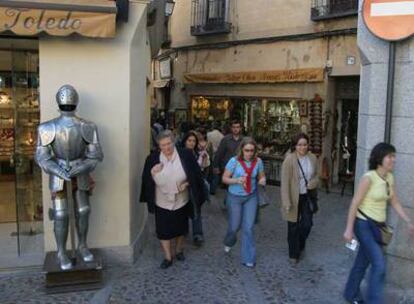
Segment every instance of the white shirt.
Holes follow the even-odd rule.
[[[305,157],[298,157],[298,159],[306,177],[307,181],[309,182],[314,172],[314,167],[313,169],[312,164],[309,157],[307,156],[303,156]],[[300,194],[305,194],[307,193],[307,189],[305,180],[301,170],[300,169],[299,164],[298,166],[299,182],[300,186],[299,191],[300,189]]]
[[[156,205],[161,208],[169,210],[176,210],[182,208],[189,200],[189,193],[188,188],[180,192],[178,186],[187,181],[187,177],[184,170],[179,156],[176,150],[175,150],[170,161],[163,153],[160,153],[160,162],[163,166],[162,170],[153,176],[156,186]]]

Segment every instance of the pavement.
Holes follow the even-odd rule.
[[[163,256],[154,232],[153,215],[148,223],[152,235],[142,254],[134,265],[109,267],[105,271],[105,286],[102,290],[52,295],[46,295],[42,290],[44,278],[37,270],[17,273],[0,273],[0,303],[100,303],[120,304],[125,303],[183,303],[222,304],[229,303],[280,304],[289,303],[330,304],[345,303],[342,298],[342,291],[354,258],[356,254],[343,246],[342,235],[345,224],[347,208],[352,198],[348,195],[342,197],[336,193],[327,194],[320,192],[320,211],[314,220],[314,226],[308,241],[304,259],[297,266],[291,266],[288,261],[287,242],[287,224],[281,218],[279,210],[279,187],[269,187],[270,196],[273,200],[272,205],[260,210],[260,220],[255,229],[257,248],[257,265],[253,270],[240,265],[240,244],[238,243],[228,255],[224,253],[222,242],[227,226],[226,213],[223,209],[223,192],[218,193],[211,202],[203,207],[203,220],[206,243],[200,248],[192,246],[190,237],[185,249],[186,261],[182,262],[176,261],[168,270],[160,270],[159,265]],[[414,290],[400,290],[387,286],[386,304],[414,304]]]

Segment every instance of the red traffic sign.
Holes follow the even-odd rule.
[[[411,36],[414,34],[414,0],[365,0],[363,6],[363,18],[366,25],[371,32],[376,36],[382,39],[392,41],[402,40]]]

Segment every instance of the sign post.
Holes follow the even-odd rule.
[[[386,117],[384,137],[384,141],[389,143],[391,139],[391,128],[394,86],[395,64],[395,54],[396,42],[408,38],[414,34],[414,1],[402,0],[365,0],[362,9],[363,19],[370,32],[377,37],[383,40],[389,41],[389,52],[388,75],[386,111]]]

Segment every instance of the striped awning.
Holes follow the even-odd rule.
[[[37,35],[43,32],[53,36],[67,36],[76,33],[83,36],[88,37],[110,38],[115,36],[116,28],[116,19],[117,9],[115,1],[105,0],[33,0],[29,1],[21,0],[0,0],[0,33],[5,32],[12,32],[17,35],[28,36],[32,36]]]

